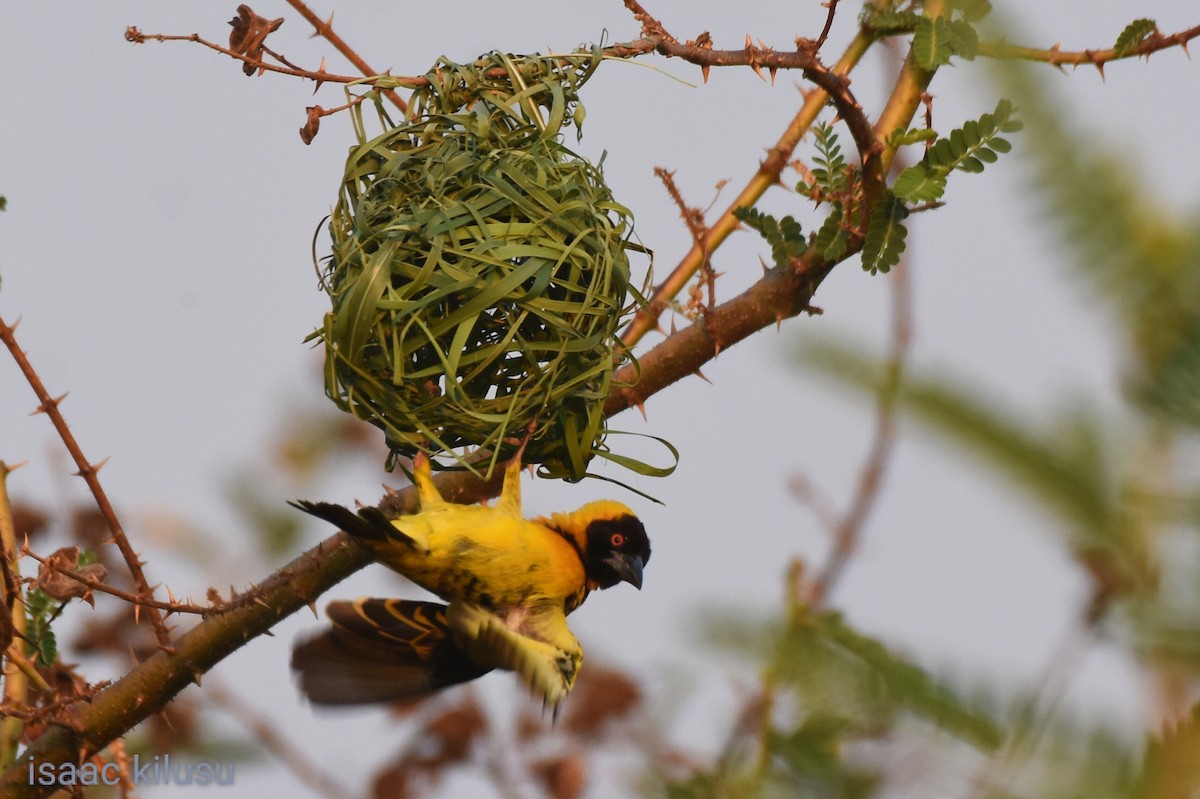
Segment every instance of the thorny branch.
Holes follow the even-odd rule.
[[[327,20],[322,20],[301,0],[287,0],[289,4],[312,26],[318,35],[325,39],[365,77],[371,77],[382,73],[374,69],[351,47],[333,30],[332,23],[333,17],[332,12]],[[407,103],[391,88],[383,90],[383,94],[403,112],[407,110]]]
[[[52,398],[26,356],[17,343],[14,335],[16,326],[9,326],[0,317],[0,337],[41,403],[36,411],[46,413],[78,468],[77,474],[85,480],[111,533],[111,540],[119,549],[137,590],[137,594],[147,600],[154,601],[154,594],[142,569],[143,564],[128,539],[98,478],[98,472],[105,462],[94,464],[88,461],[58,408],[65,395]],[[160,647],[169,649],[172,643],[170,633],[158,608],[152,605],[145,605],[147,613],[154,628]]]
[[[828,0],[825,4],[828,9],[825,23],[813,46],[814,51],[819,51],[827,39],[832,27],[833,21],[836,15],[837,7],[839,0]]]
[[[360,77],[330,73],[321,68],[317,70],[310,70],[267,62],[212,42],[196,34],[175,35],[163,34],[146,34],[135,26],[129,26],[125,33],[125,40],[135,44],[141,44],[151,41],[162,42],[185,41],[196,43],[240,61],[246,65],[252,67],[251,74],[256,70],[270,72],[313,80],[319,83],[333,83],[346,84],[361,81]],[[395,78],[402,85],[406,85],[403,78]],[[408,79],[416,82],[421,79]]]
[[[871,189],[865,213],[883,188],[885,164],[880,155],[883,151],[881,140],[849,90],[847,75],[866,51],[870,39],[863,31],[852,41],[839,61],[831,68],[824,67],[817,55],[816,48],[809,40],[798,39],[796,52],[780,53],[765,47],[755,48],[748,39],[744,51],[713,51],[707,33],[684,46],[635,0],[623,0],[642,27],[643,40],[611,49],[626,57],[653,49],[665,55],[679,57],[700,65],[706,76],[708,66],[751,65],[761,77],[761,67],[766,66],[773,76],[779,68],[800,68],[819,88],[806,94],[801,108],[745,188],[715,222],[705,230],[701,239],[705,246],[695,244],[673,272],[654,291],[644,309],[640,309],[622,337],[625,346],[632,346],[657,325],[661,315],[696,272],[703,270],[711,255],[740,224],[733,213],[737,208],[754,206],[769,187],[778,184],[795,148],[827,102],[832,101],[850,130],[862,159],[864,185]]]
[[[703,254],[703,260],[700,265],[700,279],[693,290],[687,306],[687,314],[691,319],[698,313],[715,305],[715,283],[717,275],[712,266],[705,240],[708,228],[705,222],[703,211],[687,205],[674,181],[674,173],[661,167],[655,167],[654,174],[660,179],[672,200],[679,210],[681,218],[693,239],[693,246]],[[707,288],[708,302],[706,307],[702,298],[704,288]]]
[[[236,600],[208,605],[198,605],[193,603],[176,601],[162,601],[132,593],[106,583],[102,580],[62,566],[52,558],[43,558],[24,545],[18,550],[22,557],[27,556],[54,572],[77,582],[88,590],[107,594],[139,607],[152,608],[163,611],[168,615],[175,613],[185,613],[207,617],[223,612],[236,604]]]
[[[764,77],[762,70],[766,69],[772,81],[779,69],[797,69],[803,72],[805,78],[826,92],[852,135],[864,163],[864,173],[868,172],[867,164],[873,154],[882,149],[869,120],[850,89],[850,81],[846,76],[825,66],[818,55],[816,42],[802,37],[795,40],[795,50],[778,51],[760,42],[755,46],[748,34],[744,48],[736,50],[716,50],[707,43],[692,41],[683,43],[667,32],[663,24],[648,13],[637,0],[622,0],[642,26],[643,40],[627,45],[631,54],[651,49],[664,56],[679,58],[702,67],[749,66],[760,77]]]
[[[162,708],[188,685],[200,682],[202,675],[223,659],[269,629],[286,616],[314,601],[320,594],[371,561],[365,550],[351,543],[345,534],[339,534],[296,558],[257,586],[255,600],[203,621],[180,637],[173,650],[160,649],[117,681],[72,708],[72,725],[51,727],[28,746],[24,755],[0,777],[0,797],[31,797],[48,795],[54,786],[31,784],[27,777],[29,762],[78,762],[104,749],[107,744]],[[409,492],[411,503],[415,507],[415,492]]]
[[[1001,59],[1037,61],[1060,67],[1066,65],[1093,65],[1103,74],[1105,64],[1114,61],[1142,57],[1164,50],[1179,47],[1187,53],[1189,43],[1200,36],[1200,24],[1172,34],[1165,35],[1156,31],[1147,36],[1137,47],[1125,52],[1119,52],[1113,48],[1072,51],[1062,50],[1057,43],[1049,48],[1036,48],[1011,44],[1005,41],[991,42],[979,42],[978,55]]]

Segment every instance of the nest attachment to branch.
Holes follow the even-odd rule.
[[[453,454],[452,448],[487,448],[497,460],[510,454],[529,429],[534,431],[523,456],[552,476],[580,479],[594,454],[605,452],[602,407],[621,353],[616,333],[629,306],[630,262],[632,219],[629,210],[615,202],[599,168],[562,145],[562,129],[583,120],[577,91],[598,65],[600,55],[537,57],[492,53],[464,66],[441,60],[427,76],[430,86],[415,93],[407,120],[393,125],[374,92],[355,108],[359,141],[348,156],[341,193],[329,223],[334,247],[323,280],[333,305],[319,334],[326,346],[326,391],[339,407],[383,429],[392,454]],[[361,109],[373,100],[386,132],[367,139]]]

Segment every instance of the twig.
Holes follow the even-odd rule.
[[[704,256],[699,268],[700,279],[688,304],[689,318],[694,318],[695,313],[703,311],[702,286],[706,286],[708,290],[708,308],[715,306],[715,286],[716,274],[712,266],[705,240],[707,229],[703,213],[700,209],[687,206],[674,180],[674,173],[661,167],[654,167],[654,173],[660,180],[678,209],[681,217],[693,240],[693,247],[699,250]]]
[[[363,79],[358,76],[329,73],[323,69],[315,71],[274,64],[245,55],[210,41],[196,34],[177,35],[144,33],[133,25],[126,29],[125,37],[130,43],[141,44],[149,41],[166,42],[181,41],[194,42],[235,59],[249,66],[266,71],[313,80],[319,83],[333,83],[346,84],[359,82]],[[417,86],[427,83],[424,79],[408,79],[396,77],[391,79],[404,86],[406,81],[410,81]]]
[[[174,601],[165,602],[126,591],[99,580],[64,567],[49,559],[41,557],[24,545],[20,550],[20,555],[30,557],[40,564],[45,565],[56,572],[80,583],[89,589],[116,597],[136,606],[156,609],[164,611],[168,614],[175,613],[187,613],[208,617],[224,612],[237,603],[235,600],[219,605],[202,606],[191,603]]]
[[[113,761],[118,765],[120,792],[121,799],[130,799],[135,796],[135,784],[133,778],[130,759],[123,738],[118,738],[109,745]]]
[[[830,32],[834,18],[836,14],[836,10],[839,0],[827,0],[825,4],[828,10],[825,22],[821,32],[813,45],[814,51],[819,51],[827,39]]]
[[[16,534],[7,487],[8,466],[0,460],[0,556],[3,560],[5,583],[4,588],[5,602],[0,611],[9,614],[3,649],[7,651],[6,656],[9,663],[18,666],[17,670],[4,675],[2,696],[0,700],[6,706],[25,707],[28,696],[28,677],[14,656],[18,655],[26,627],[25,605],[15,582],[19,577],[16,542]],[[9,717],[0,720],[0,762],[10,762],[15,756],[25,727],[20,719]]]
[[[1146,56],[1162,50],[1179,47],[1187,53],[1189,42],[1200,37],[1200,24],[1171,35],[1162,35],[1156,31],[1148,36],[1136,48],[1120,54],[1113,48],[1093,50],[1063,51],[1056,45],[1049,48],[1037,48],[1013,45],[1003,41],[995,42],[979,42],[978,55],[1001,59],[1026,60],[1044,62],[1054,66],[1073,65],[1095,65],[1103,74],[1103,67],[1108,62]]]
[[[744,188],[727,208],[706,230],[703,239],[705,247],[693,246],[671,273],[654,291],[644,309],[640,309],[622,335],[623,344],[630,348],[658,325],[660,316],[708,258],[741,224],[732,212],[738,208],[753,207],[769,188],[778,184],[795,148],[825,106],[829,96],[823,89],[807,93],[800,109]],[[870,39],[861,32],[846,49],[832,71],[839,75],[848,74],[868,50]],[[735,343],[731,339],[721,345]]]
[[[142,563],[127,537],[98,478],[98,472],[105,462],[93,464],[87,460],[57,406],[66,395],[52,398],[14,338],[15,327],[8,326],[0,317],[0,338],[4,343],[39,400],[38,412],[46,413],[78,468],[77,474],[85,480],[111,533],[111,540],[119,549],[140,596],[153,601],[154,595],[142,569]],[[148,604],[147,611],[160,646],[167,649],[171,646],[171,635],[158,608]]]
[[[859,473],[855,493],[848,510],[833,527],[834,544],[829,556],[814,579],[806,584],[805,602],[813,608],[821,608],[827,604],[829,596],[858,547],[865,522],[878,502],[883,477],[895,445],[895,418],[904,369],[911,341],[912,320],[910,283],[906,264],[903,260],[892,272],[892,320],[891,347],[876,405],[875,431],[869,453]]]
[[[309,756],[286,738],[273,719],[252,709],[244,699],[233,695],[219,683],[210,680],[203,695],[239,722],[244,727],[289,770],[304,783],[317,792],[333,799],[350,799],[355,795],[343,787],[344,781],[322,771],[313,765]]]
[[[19,671],[22,675],[40,691],[49,695],[55,691],[46,681],[38,671],[35,665],[18,650],[20,644],[13,642],[5,656]],[[7,696],[4,700],[5,706],[13,706]],[[5,678],[6,682],[14,676],[6,671]],[[24,706],[23,698],[16,706]]]
[[[320,36],[327,40],[335,49],[366,77],[371,77],[381,74],[369,66],[362,57],[339,36],[332,28],[332,12],[328,20],[321,20],[307,5],[303,0],[287,0],[290,6],[308,22]],[[407,112],[407,103],[393,90],[389,88],[381,92],[403,112]]]
[[[804,504],[815,517],[822,528],[831,533],[837,530],[841,522],[841,516],[832,499],[802,474],[796,474],[789,478],[788,487],[792,494],[800,503]]]
[[[761,43],[756,47],[747,34],[745,48],[738,50],[715,50],[707,41],[682,43],[668,32],[662,22],[648,13],[637,0],[622,0],[641,25],[644,39],[661,55],[680,58],[707,69],[716,66],[750,66],[761,78],[764,67],[770,74],[772,80],[779,69],[798,69],[804,72],[806,78],[826,92],[850,130],[862,156],[882,146],[876,141],[869,121],[849,88],[849,82],[839,70],[826,68],[818,54],[817,42],[801,37],[794,40],[795,50],[778,51]],[[832,3],[825,27],[830,26],[837,3]]]

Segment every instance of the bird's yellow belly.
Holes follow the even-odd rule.
[[[447,601],[463,601],[498,610],[543,603],[564,603],[584,582],[582,564],[571,546],[556,533],[540,525],[517,519],[496,519],[494,514],[466,513],[456,508],[448,512],[420,514],[393,522],[419,544],[402,553],[390,552],[385,562],[417,584]]]

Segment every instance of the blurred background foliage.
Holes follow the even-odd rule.
[[[1047,668],[1064,671],[1043,685],[1006,686],[983,703],[980,712],[1002,731],[1001,746],[982,758],[977,772],[955,793],[983,797],[1187,797],[1200,790],[1200,705],[1195,704],[1200,678],[1200,447],[1200,207],[1200,200],[1187,209],[1167,205],[1137,170],[1137,153],[1103,149],[1065,114],[1034,69],[1005,63],[995,74],[1005,96],[1013,99],[1027,128],[1018,149],[1031,175],[1031,192],[1069,255],[1063,266],[1119,333],[1120,349],[1112,356],[1114,377],[1123,386],[1121,407],[1105,407],[1080,394],[1067,405],[1052,397],[1041,412],[1022,411],[1005,399],[1004,375],[993,375],[994,385],[977,385],[949,369],[909,370],[898,392],[902,416],[967,456],[994,480],[1007,482],[1056,523],[1062,545],[1090,586],[1090,602],[1080,611],[1076,636]],[[1084,649],[1102,644],[1128,651],[1153,691],[1155,718],[1149,734],[1113,729],[1100,719],[1067,715],[1056,703]],[[883,385],[886,365],[866,350],[845,339],[808,340],[797,349],[797,366],[868,397]],[[1011,324],[1021,325],[1022,308],[1011,308]],[[953,731],[944,717],[935,723],[941,733]],[[812,795],[875,795],[818,791]]]

